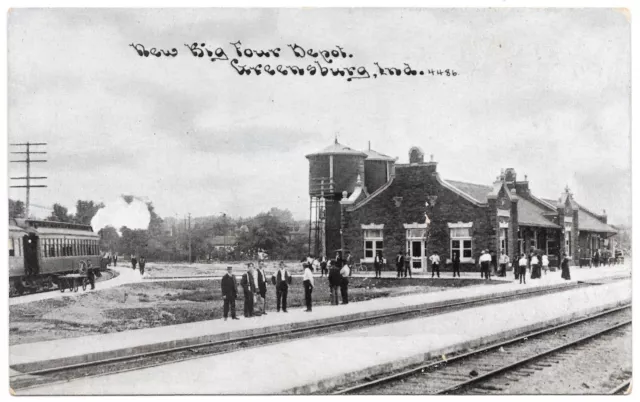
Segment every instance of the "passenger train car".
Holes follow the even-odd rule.
[[[51,289],[58,285],[58,276],[79,271],[83,267],[100,267],[99,236],[92,231],[92,226],[60,222],[25,219],[10,219],[9,224],[9,273],[10,281],[9,286],[10,296],[19,295],[27,291],[33,292],[44,289]]]

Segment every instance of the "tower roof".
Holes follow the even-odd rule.
[[[337,139],[334,143],[320,151],[306,155],[307,158],[314,156],[331,155],[349,155],[367,157],[367,154],[361,151],[355,150],[339,143],[338,144]]]
[[[364,152],[367,156],[366,160],[369,161],[395,161],[396,159],[389,156],[370,149],[369,150],[365,150]]]

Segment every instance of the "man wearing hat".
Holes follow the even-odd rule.
[[[402,251],[400,250],[397,255],[396,258],[397,278],[403,277],[405,261]]]
[[[488,252],[488,250],[483,250],[479,260],[481,268],[481,275],[484,274],[484,278],[486,279],[490,279],[490,265],[492,257],[491,256]]]
[[[231,310],[231,316],[233,320],[237,320],[236,313],[235,305],[235,301],[237,297],[237,284],[235,276],[232,273],[232,267],[228,265],[227,270],[227,274],[223,276],[221,282],[221,286],[223,301],[223,310],[224,320],[226,321],[228,317],[229,310]]]
[[[281,305],[283,312],[287,313],[287,301],[288,287],[292,282],[292,278],[286,269],[285,265],[282,260],[279,264],[279,269],[272,279],[276,287],[277,305],[277,312],[279,312]]]
[[[254,306],[254,296],[257,290],[257,284],[255,276],[253,263],[247,263],[248,271],[243,275],[241,280],[241,284],[243,288],[244,298],[244,316],[248,318],[253,316],[254,314],[253,310]]]
[[[266,309],[266,300],[267,286],[268,282],[264,268],[264,262],[258,262],[258,268],[256,274],[258,286],[257,285],[258,292],[262,301],[262,314],[265,315],[267,314]]]

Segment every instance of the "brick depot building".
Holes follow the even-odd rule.
[[[356,261],[372,263],[376,252],[380,251],[392,267],[398,251],[410,252],[413,271],[430,270],[427,256],[437,250],[442,258],[450,259],[456,250],[460,253],[463,270],[476,270],[476,260],[484,248],[499,254],[503,249],[512,261],[516,254],[526,252],[532,247],[545,251],[550,257],[551,265],[558,265],[559,258],[564,251],[570,256],[574,265],[586,263],[597,249],[611,249],[613,243],[609,238],[616,234],[616,230],[607,224],[607,214],[597,214],[577,203],[568,187],[554,200],[538,198],[531,193],[527,179],[518,181],[514,168],[505,169],[490,186],[441,179],[433,158],[425,163],[423,151],[416,147],[410,148],[408,164],[398,164],[395,159],[372,150],[358,151],[337,142],[319,152],[307,155],[310,165],[311,224],[316,230],[315,253],[332,256],[335,250],[350,250]]]

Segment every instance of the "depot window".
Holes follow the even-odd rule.
[[[366,260],[373,261],[375,256],[378,252],[383,254],[383,231],[380,229],[368,229],[363,232],[364,242],[364,256]]]
[[[9,256],[15,256],[15,250],[14,239],[12,238],[7,239],[9,240],[8,244],[9,248]]]
[[[450,258],[453,259],[454,253],[458,253],[461,261],[472,261],[472,240],[470,232],[470,228],[450,228]]]

